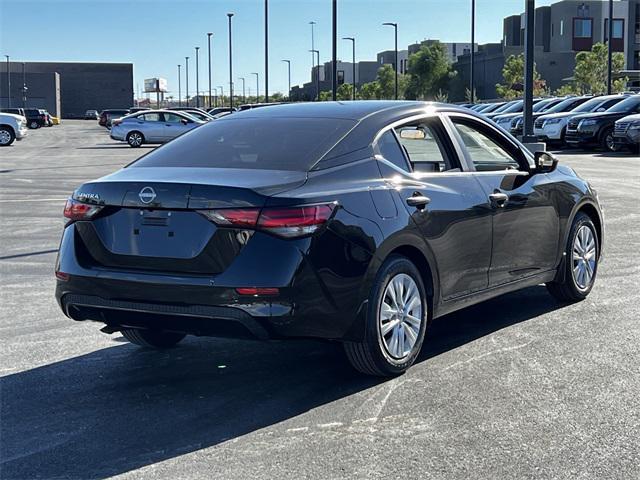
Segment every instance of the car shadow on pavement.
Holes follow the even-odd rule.
[[[104,478],[200,450],[297,416],[312,409],[378,385],[385,380],[357,375],[349,366],[338,344],[309,341],[258,342],[193,338],[185,341],[182,347],[162,352],[147,351],[125,343],[1,378],[0,467],[2,478]],[[419,363],[496,331],[527,320],[560,307],[540,286],[477,305],[435,321]]]

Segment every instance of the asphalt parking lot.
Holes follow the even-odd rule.
[[[594,290],[586,301],[567,306],[556,303],[542,285],[511,294],[436,320],[419,361],[405,376],[386,381],[359,376],[351,369],[338,345],[307,341],[261,343],[191,337],[169,352],[142,351],[117,335],[100,334],[98,323],[75,323],[62,315],[53,299],[55,254],[63,224],[62,211],[66,197],[82,182],[109,173],[147,151],[112,142],[104,129],[92,121],[64,121],[63,125],[30,132],[28,139],[0,150],[0,333],[0,478],[194,478],[254,479],[287,478],[595,478],[640,478],[640,260],[640,159],[627,154],[612,156],[574,152],[560,154],[560,159],[594,184],[606,211],[606,252]]]

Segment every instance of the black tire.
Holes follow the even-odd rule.
[[[601,135],[600,142],[602,149],[606,152],[618,152],[620,149],[620,147],[616,146],[614,142],[614,136],[613,138],[614,128],[612,127],[608,127],[603,131]]]
[[[583,300],[587,297],[592,289],[596,279],[600,255],[600,248],[599,241],[596,229],[590,217],[583,213],[578,213],[575,218],[571,227],[567,244],[565,247],[564,278],[561,282],[554,281],[546,284],[548,291],[558,300],[564,302],[575,302]],[[574,274],[573,248],[579,231],[584,226],[591,230],[595,244],[595,265],[593,268],[592,278],[586,288],[581,288],[578,284]]]
[[[368,305],[365,332],[365,339],[361,342],[345,342],[344,347],[347,357],[354,368],[364,374],[376,376],[396,376],[405,372],[415,361],[421,349],[425,336],[428,318],[428,305],[426,291],[419,271],[411,261],[402,256],[392,255],[384,262],[376,276],[370,295]],[[408,354],[401,358],[394,358],[386,346],[380,325],[380,312],[386,289],[392,279],[400,274],[405,274],[413,280],[420,296],[421,316],[421,322],[415,343]],[[402,333],[403,340],[406,334]]]
[[[29,128],[32,129],[36,129],[40,128],[40,124],[36,121],[31,121],[29,124]]]
[[[132,131],[127,134],[126,139],[126,140],[130,147],[135,148],[139,148],[144,142],[144,135],[140,132],[136,131]]]
[[[10,146],[14,142],[15,138],[15,133],[11,127],[4,126],[0,126],[0,146]]]
[[[173,347],[181,341],[186,336],[183,334],[153,330],[123,329],[121,332],[125,339],[134,344],[144,347],[159,349],[164,349]]]

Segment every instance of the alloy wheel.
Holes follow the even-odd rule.
[[[141,145],[142,143],[142,139],[141,135],[137,133],[134,133],[129,136],[129,144],[136,147]]]
[[[576,233],[573,244],[572,253],[572,270],[573,278],[577,287],[582,291],[586,290],[591,286],[595,273],[597,257],[595,238],[593,231],[586,225],[582,225]]]
[[[605,140],[606,145],[608,150],[612,152],[616,152],[618,149],[614,139],[613,132],[612,134],[611,132],[606,135]]]
[[[11,134],[6,130],[0,130],[0,145],[8,145],[11,141]]]
[[[401,273],[391,278],[384,292],[379,312],[378,319],[380,334],[384,347],[390,356],[397,360],[401,360],[410,355],[418,339],[423,320],[423,304],[418,286],[411,276]]]

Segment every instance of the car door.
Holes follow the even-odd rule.
[[[151,112],[147,113],[141,114],[136,117],[136,122],[138,125],[147,142],[154,143],[161,142],[163,138],[163,133],[162,114],[158,112]]]
[[[194,122],[179,114],[164,112],[164,140],[168,141],[193,128]]]
[[[400,122],[392,125],[379,135],[376,142],[377,156],[383,177],[392,186],[398,201],[402,203],[418,227],[435,259],[441,295],[445,300],[487,288],[491,251],[491,213],[484,192],[474,177],[465,173],[449,137],[438,116],[427,116]],[[425,196],[428,202],[425,206],[415,203]]]
[[[455,113],[447,116],[455,136],[463,148],[467,163],[474,171],[473,175],[479,181],[492,208],[493,242],[489,280],[489,287],[503,284],[556,268],[559,239],[559,218],[553,199],[553,189],[547,174],[532,174],[532,165],[519,147],[498,129],[471,116]]]

